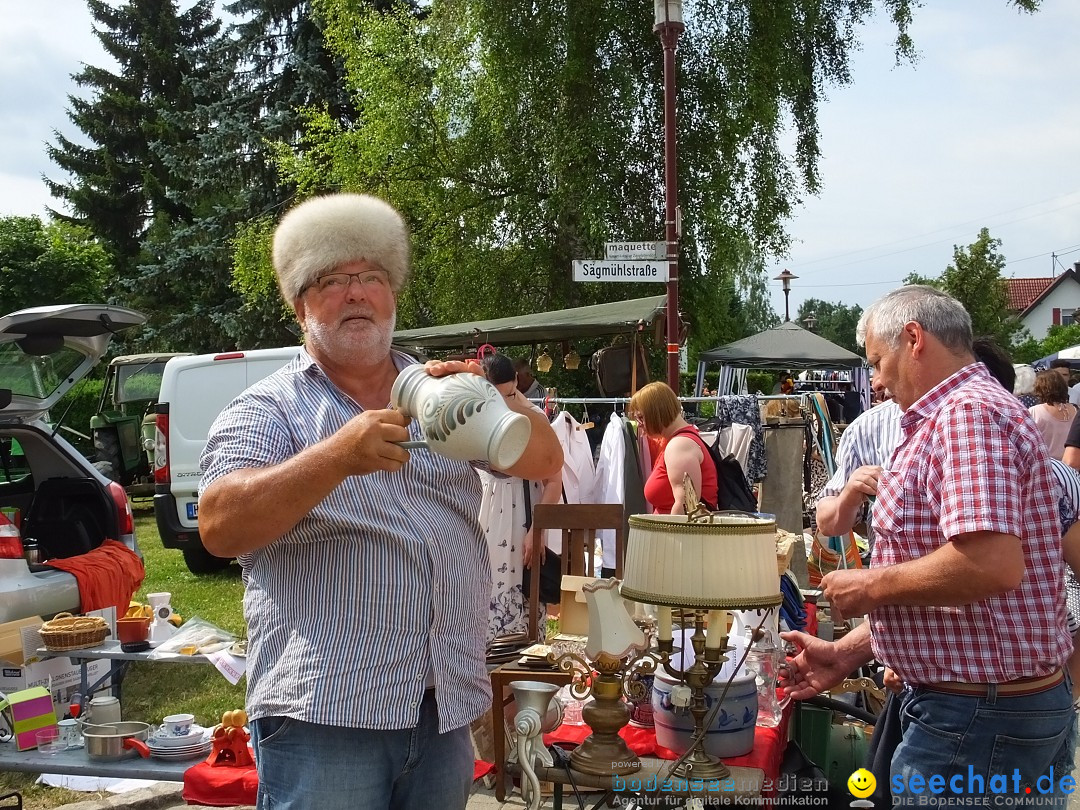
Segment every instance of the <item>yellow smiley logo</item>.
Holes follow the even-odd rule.
[[[876,780],[873,774],[868,770],[864,768],[860,768],[851,774],[847,783],[849,791],[851,794],[860,799],[869,797],[874,791],[876,787]]]

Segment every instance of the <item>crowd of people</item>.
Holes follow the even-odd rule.
[[[544,413],[529,401],[543,392],[528,366],[497,354],[478,362],[428,362],[429,375],[484,374],[510,408],[531,421],[527,451],[507,470],[401,447],[422,438],[418,425],[388,405],[394,380],[413,359],[391,348],[397,298],[409,276],[409,234],[400,214],[383,200],[356,194],[332,194],[305,201],[286,214],[274,232],[273,261],[282,295],[305,332],[305,344],[294,361],[239,396],[216,420],[204,453],[199,525],[208,551],[242,563],[248,631],[248,707],[259,778],[259,808],[389,808],[465,807],[471,783],[473,752],[468,726],[491,706],[484,647],[491,633],[517,629],[524,615],[523,570],[545,557],[544,542],[530,531],[527,504],[559,499],[563,450]],[[1080,479],[1068,465],[1080,460],[1080,418],[1059,370],[1036,376],[1028,404],[1013,394],[1012,366],[993,345],[973,341],[970,318],[958,301],[933,288],[909,284],[882,297],[865,311],[858,325],[880,403],[853,420],[839,442],[837,474],[826,484],[817,507],[818,525],[829,534],[846,534],[869,504],[874,542],[869,568],[828,572],[820,587],[836,618],[868,617],[835,643],[795,631],[784,636],[794,647],[783,686],[797,700],[826,691],[872,659],[884,664],[893,696],[879,729],[879,780],[885,784],[1017,772],[1024,787],[1053,769],[1060,778],[1072,768],[1074,660],[1065,562],[1080,561]],[[632,396],[626,411],[659,449],[645,491],[656,512],[680,513],[686,480],[707,504],[717,503],[717,475],[706,448],[668,385],[652,382]],[[505,582],[508,599],[493,617],[492,596]],[[478,521],[483,502],[498,520]]]

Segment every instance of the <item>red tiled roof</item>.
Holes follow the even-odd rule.
[[[1015,312],[1023,312],[1051,285],[1058,279],[1051,277],[1049,278],[1035,278],[1007,279],[1008,309]]]

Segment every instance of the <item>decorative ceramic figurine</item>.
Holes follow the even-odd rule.
[[[506,469],[518,461],[527,446],[531,433],[529,418],[509,409],[498,390],[482,376],[470,373],[460,373],[439,377],[429,375],[423,365],[411,365],[400,371],[391,391],[391,402],[394,407],[418,421],[430,449],[450,458],[467,461],[481,460],[490,462],[497,469]]]

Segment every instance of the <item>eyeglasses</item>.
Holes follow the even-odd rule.
[[[365,290],[370,291],[382,290],[389,286],[389,274],[383,270],[369,270],[357,273],[330,273],[319,277],[307,287],[315,287],[320,293],[335,294],[343,294],[354,280]]]

